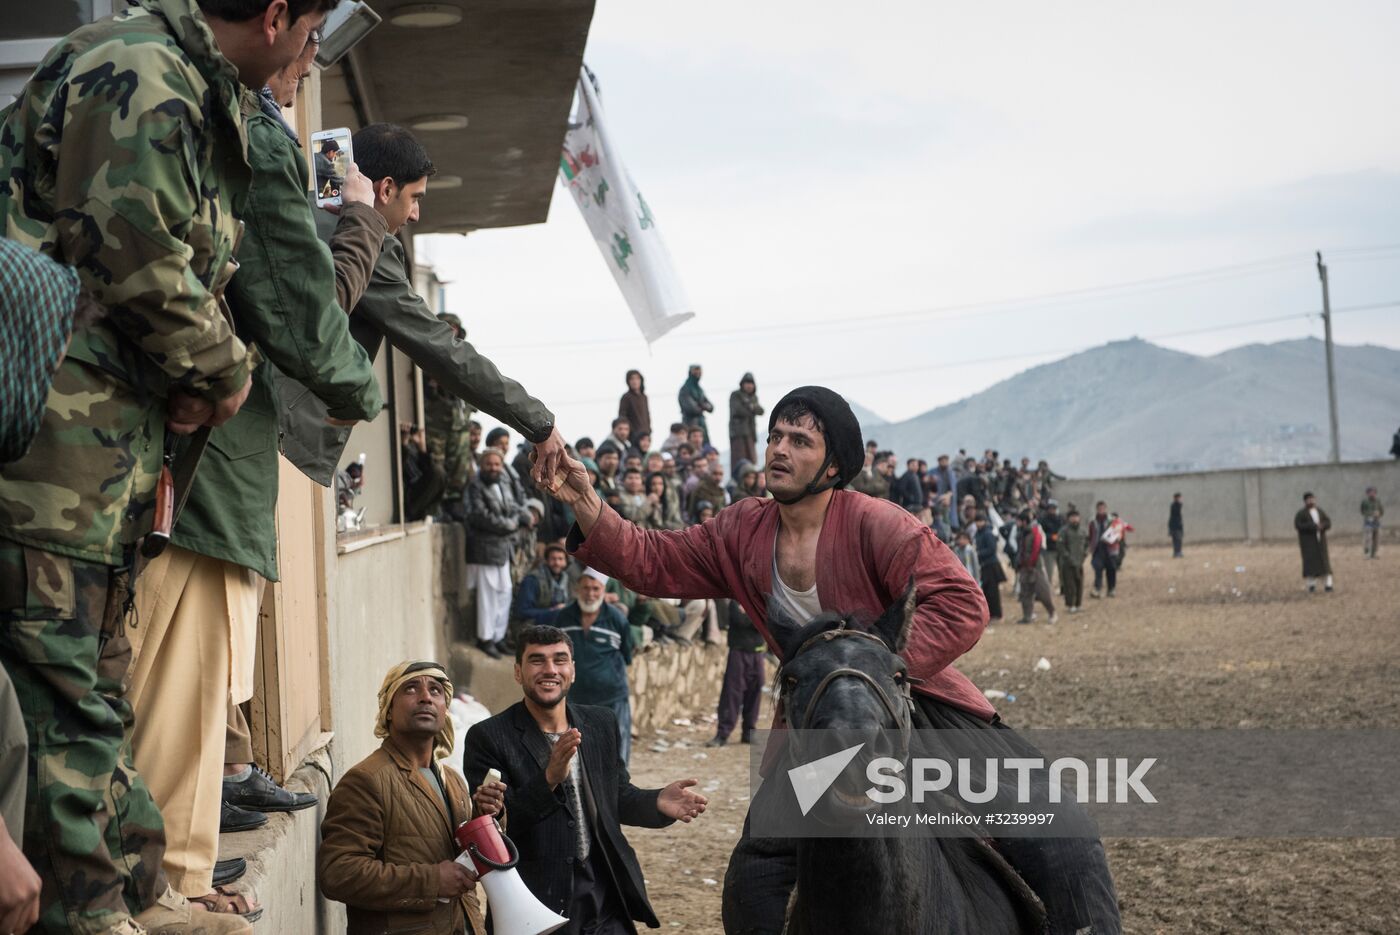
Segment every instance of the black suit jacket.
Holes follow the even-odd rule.
[[[519,851],[518,873],[535,896],[552,910],[567,916],[572,895],[576,821],[588,820],[592,847],[600,849],[610,869],[614,885],[631,917],[655,929],[660,925],[648,900],[637,856],[622,834],[620,824],[659,828],[673,823],[656,809],[659,790],[640,790],[631,784],[627,768],[619,756],[617,720],[609,708],[585,705],[567,705],[568,723],[582,732],[580,751],[584,781],[583,797],[586,816],[573,814],[562,784],[551,791],[544,777],[551,745],[521,701],[507,710],[473,726],[467,734],[464,773],[473,791],[481,784],[490,768],[499,770],[507,787],[505,799],[507,832]]]

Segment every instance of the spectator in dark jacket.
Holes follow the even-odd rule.
[[[756,417],[763,414],[765,410],[757,399],[755,381],[752,373],[745,373],[741,379],[739,388],[732,392],[729,401],[730,416],[729,421],[730,455],[731,472],[737,478],[738,466],[744,461],[757,464],[756,441]]]
[[[543,563],[522,580],[515,601],[515,616],[517,621],[526,626],[541,625],[554,625],[557,614],[571,599],[577,574],[575,567],[569,562],[566,550],[556,543],[546,547]]]
[[[1183,508],[1182,493],[1174,493],[1169,513],[1168,529],[1173,548],[1173,558],[1181,558],[1184,533]]]
[[[639,440],[642,436],[651,434],[649,403],[645,390],[644,379],[640,371],[633,369],[626,373],[627,392],[623,394],[619,402],[618,417],[626,419],[630,425],[632,437]]]
[[[710,441],[705,418],[705,414],[714,410],[713,404],[705,394],[699,383],[702,375],[701,365],[693,364],[689,369],[689,374],[678,395],[678,401],[683,423],[688,427],[696,427],[702,430],[702,439],[704,444],[708,445]]]
[[[998,534],[990,526],[987,515],[982,512],[977,512],[975,521],[976,531],[974,543],[977,550],[982,590],[988,605],[991,621],[998,621],[1003,617],[1000,596],[1000,584],[1006,580],[1006,576],[997,553],[1000,542]]]
[[[525,699],[500,714],[474,725],[467,736],[464,773],[473,790],[481,786],[489,769],[498,769],[506,786],[505,804],[510,836],[520,852],[519,874],[530,891],[548,908],[571,919],[566,932],[633,932],[632,918],[654,927],[661,925],[647,899],[643,874],[635,854],[622,833],[621,824],[660,828],[678,820],[688,822],[705,810],[706,799],[689,789],[695,779],[678,780],[661,789],[643,790],[634,786],[618,753],[616,721],[609,709],[567,702],[575,678],[574,649],[567,634],[550,626],[523,630],[515,668]]]
[[[480,456],[477,475],[468,486],[465,506],[469,533],[466,542],[466,559],[468,570],[468,586],[476,590],[477,630],[477,647],[492,658],[500,658],[508,628],[512,588],[510,565],[514,553],[515,535],[521,524],[531,522],[531,515],[524,505],[516,500],[504,480],[504,462],[498,449],[486,448]]]
[[[960,503],[964,496],[972,495],[979,509],[986,508],[988,497],[988,488],[985,480],[977,471],[976,461],[970,458],[965,461],[965,470],[963,476],[958,480],[956,488],[956,498]]]
[[[923,477],[919,471],[919,458],[909,458],[906,463],[906,472],[897,479],[892,486],[890,499],[912,514],[918,515],[925,509],[926,503]]]
[[[724,601],[727,606],[727,629],[728,655],[718,707],[716,736],[705,744],[711,747],[724,746],[735,726],[741,722],[741,743],[749,744],[759,716],[766,671],[765,664],[766,643],[737,600]]]

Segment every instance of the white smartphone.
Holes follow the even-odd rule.
[[[339,206],[343,204],[342,189],[349,167],[353,160],[351,134],[347,127],[316,131],[312,136],[312,153],[315,175],[317,207],[329,205]]]

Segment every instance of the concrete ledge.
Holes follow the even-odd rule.
[[[314,793],[319,800],[316,806],[292,813],[270,813],[267,825],[252,831],[221,835],[219,858],[244,857],[248,863],[248,873],[234,885],[241,891],[252,893],[265,910],[255,927],[257,931],[271,935],[345,932],[347,922],[344,905],[321,899],[316,886],[316,856],[320,840],[319,829],[325,815],[330,788],[331,760],[327,744],[321,745],[285,783],[288,790]]]

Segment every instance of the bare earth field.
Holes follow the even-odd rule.
[[[959,666],[982,688],[1009,691],[1017,700],[996,702],[1003,717],[1015,727],[1295,727],[1299,728],[1400,727],[1400,547],[1385,542],[1381,560],[1365,561],[1356,538],[1331,542],[1337,592],[1310,596],[1302,591],[1297,548],[1291,544],[1189,546],[1186,559],[1172,560],[1168,549],[1132,547],[1114,600],[1089,600],[1081,616],[1062,615],[1057,626],[996,624]],[[1113,839],[1105,841],[1123,910],[1125,931],[1133,933],[1398,933],[1400,924],[1400,843],[1395,839],[1216,839]],[[711,809],[694,824],[657,831],[630,829],[663,930],[690,933],[720,933],[720,897],[725,867],[748,806],[748,748],[735,744],[713,751],[700,747],[713,731],[713,711],[703,711],[686,724],[634,744],[632,775],[637,785],[654,787],[684,775],[698,778],[710,797]],[[1033,668],[1042,655],[1053,665],[1046,673]],[[1004,585],[1007,616],[1016,612]]]

